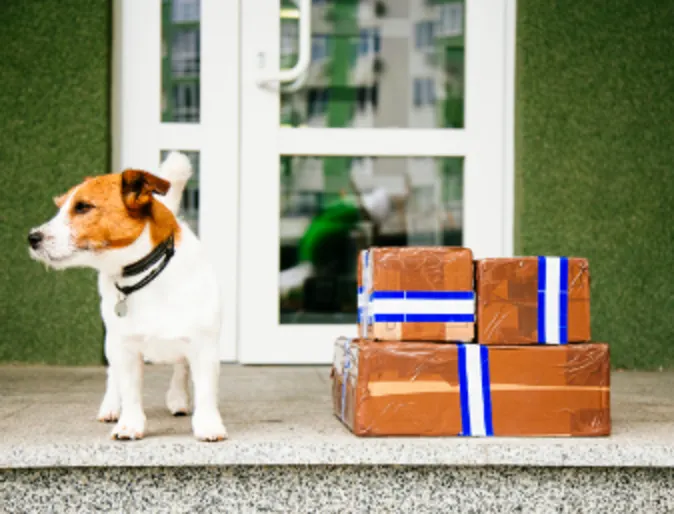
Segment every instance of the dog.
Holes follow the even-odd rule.
[[[192,426],[194,436],[201,441],[222,441],[228,437],[218,407],[219,354],[218,347],[221,322],[221,298],[215,273],[199,240],[186,223],[177,217],[183,190],[192,173],[190,161],[184,154],[172,151],[161,165],[157,174],[135,169],[88,178],[53,200],[59,210],[52,219],[30,231],[28,236],[29,256],[53,269],[87,267],[97,269],[100,310],[106,331],[105,352],[108,363],[106,390],[97,417],[100,422],[116,422],[111,435],[114,440],[142,439],[146,432],[146,418],[142,402],[142,381],[144,361],[174,364],[173,374],[166,397],[166,405],[173,415],[187,415],[189,411],[189,377],[194,387]]]

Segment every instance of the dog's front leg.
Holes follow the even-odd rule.
[[[119,386],[115,370],[112,366],[108,366],[107,373],[107,381],[105,394],[99,409],[97,420],[103,422],[113,422],[118,420],[120,414],[121,406]]]
[[[113,331],[107,328],[106,332],[104,349],[106,357],[108,361],[106,390],[97,417],[98,421],[105,422],[114,422],[119,419],[121,408],[121,403],[118,378],[115,372],[116,370],[110,364],[110,353],[120,346],[120,341]]]
[[[217,352],[217,342],[208,341],[204,347],[200,348],[190,356],[189,361],[194,388],[194,412],[192,421],[193,431],[196,438],[203,441],[220,441],[227,438],[227,433],[221,418],[218,407],[218,386],[220,365]]]
[[[142,355],[126,345],[121,344],[110,353],[110,364],[117,379],[121,398],[121,415],[117,424],[112,430],[112,437],[116,439],[141,439],[144,435],[145,431],[146,417],[143,410],[142,400],[143,364]]]

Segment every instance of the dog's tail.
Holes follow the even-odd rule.
[[[171,187],[166,195],[158,198],[161,201],[175,214],[179,211],[180,205],[183,192],[186,185],[193,172],[191,163],[189,159],[185,154],[178,152],[171,152],[160,166],[158,175],[171,183]]]

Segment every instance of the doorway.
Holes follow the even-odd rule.
[[[186,192],[183,207],[218,267],[225,297],[222,358],[249,364],[323,364],[331,361],[333,340],[340,335],[355,335],[357,314],[356,255],[360,248],[373,245],[463,245],[472,248],[476,257],[512,255],[512,111],[514,60],[514,0],[261,0],[226,3],[215,0],[157,0],[150,2],[119,1],[115,17],[121,50],[116,91],[120,96],[119,164],[157,168],[163,150],[186,150],[199,168],[198,180]]]

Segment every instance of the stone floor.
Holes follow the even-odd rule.
[[[164,466],[312,464],[349,465],[458,465],[674,467],[674,373],[614,373],[612,399],[614,434],[608,438],[569,439],[359,438],[352,436],[332,414],[328,367],[261,367],[223,366],[221,377],[221,411],[231,439],[222,443],[199,443],[191,437],[189,417],[173,418],[164,407],[164,395],[169,382],[170,367],[146,366],[145,392],[148,433],[144,440],[132,442],[111,441],[109,435],[112,426],[95,422],[95,416],[104,390],[105,368],[74,368],[27,366],[0,366],[0,468],[84,466]]]

